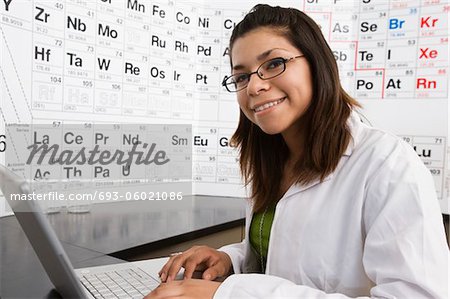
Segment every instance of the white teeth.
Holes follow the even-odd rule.
[[[259,112],[269,108],[273,106],[277,105],[283,101],[284,101],[285,98],[282,98],[282,99],[267,103],[263,105],[259,106],[255,108],[254,109],[255,112]]]

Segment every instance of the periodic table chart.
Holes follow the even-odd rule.
[[[234,27],[257,1],[243,1],[159,0],[155,1],[133,0],[3,0],[0,4],[1,101],[0,112],[0,163],[5,164],[4,147],[14,146],[6,123],[107,124],[192,124],[192,159],[193,193],[228,196],[245,196],[239,172],[236,150],[229,146],[229,140],[237,124],[239,109],[234,96],[221,87],[221,80],[229,74],[229,57],[228,40]],[[318,23],[335,56],[344,88],[363,105],[364,121],[400,136],[413,147],[432,173],[443,213],[449,213],[449,107],[448,103],[449,69],[448,17],[450,12],[448,1],[434,0],[282,0],[263,3],[294,7],[305,12]],[[4,199],[0,197],[0,216],[8,213]]]

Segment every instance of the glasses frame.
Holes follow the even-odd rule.
[[[235,93],[233,92],[238,92],[246,88],[247,88],[249,82],[252,75],[255,74],[262,80],[269,80],[281,75],[285,72],[286,68],[286,64],[291,61],[298,58],[304,57],[303,53],[302,55],[298,55],[290,58],[278,57],[273,58],[263,62],[256,70],[256,71],[248,73],[239,73],[233,74],[224,78],[222,82],[222,86],[224,86],[228,92]],[[269,62],[280,58],[284,65],[283,66],[283,70],[278,74],[274,76],[265,78],[260,75],[260,70],[265,64]],[[228,86],[227,81],[231,78],[236,76],[237,75],[242,75],[244,74],[248,75],[248,78],[247,83],[245,86],[235,90],[230,90]]]

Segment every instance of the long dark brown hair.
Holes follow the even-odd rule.
[[[334,171],[351,138],[349,130],[346,123],[353,107],[360,105],[344,91],[340,83],[337,65],[332,52],[323,36],[319,27],[311,18],[299,10],[291,8],[274,7],[264,4],[260,4],[255,6],[233,30],[230,40],[230,54],[235,40],[251,31],[261,27],[272,28],[281,35],[285,37],[297,48],[303,53],[310,67],[313,87],[312,102],[301,119],[306,129],[303,146],[299,149],[302,153],[302,159],[295,164],[294,169],[297,184],[307,184],[317,179],[322,180]],[[254,211],[257,212],[278,201],[282,195],[281,184],[284,167],[289,156],[289,151],[281,134],[270,135],[265,133],[247,118],[241,110],[238,126],[230,142],[239,148],[241,171],[246,185],[250,185]]]

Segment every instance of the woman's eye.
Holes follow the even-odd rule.
[[[283,65],[283,63],[284,63],[282,59],[276,59],[269,61],[267,64],[266,69],[272,69],[277,68]]]
[[[241,83],[247,81],[248,75],[246,74],[242,74],[240,75],[236,75],[235,78],[235,82],[237,83]]]

